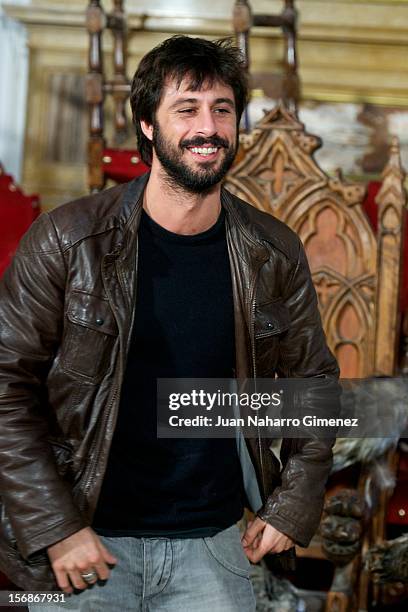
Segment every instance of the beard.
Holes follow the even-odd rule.
[[[167,183],[174,189],[182,189],[194,194],[202,193],[209,190],[223,179],[233,163],[238,148],[238,136],[236,142],[232,144],[216,135],[207,138],[198,136],[192,139],[180,141],[179,147],[172,145],[164,136],[157,122],[153,123],[153,148],[166,174]],[[221,164],[217,167],[218,160],[200,163],[199,169],[194,169],[183,161],[183,151],[189,147],[197,147],[206,145],[219,147],[225,151]]]

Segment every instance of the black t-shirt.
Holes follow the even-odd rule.
[[[234,322],[231,278],[225,231],[225,220],[223,211],[214,226],[204,232],[191,236],[182,236],[168,231],[157,224],[143,211],[139,231],[137,300],[134,325],[122,391],[119,412],[106,472],[94,521],[94,528],[100,533],[113,536],[118,535],[197,537],[212,535],[239,520],[243,511],[243,494],[242,477],[235,439],[157,439],[156,378],[232,378],[235,362]]]

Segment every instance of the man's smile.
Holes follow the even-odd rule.
[[[193,147],[187,147],[188,151],[192,154],[193,158],[198,159],[204,159],[207,161],[212,160],[216,158],[220,147],[212,146],[197,146]]]

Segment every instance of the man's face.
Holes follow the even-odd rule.
[[[231,166],[237,150],[237,122],[233,90],[228,86],[219,82],[205,86],[199,91],[188,90],[188,80],[184,80],[178,89],[176,82],[170,81],[165,88],[152,128],[152,136],[154,155],[164,170],[171,184],[194,193],[201,193],[211,188],[222,180]]]

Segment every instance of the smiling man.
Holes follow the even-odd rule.
[[[338,367],[326,345],[315,294],[302,245],[291,230],[271,216],[258,211],[220,187],[235,157],[239,121],[247,100],[246,76],[239,51],[226,41],[213,42],[176,35],[144,56],[132,82],[131,103],[140,153],[152,170],[145,177],[66,205],[40,217],[27,234],[2,284],[0,318],[7,322],[0,334],[0,482],[3,507],[0,537],[0,567],[22,588],[42,590],[58,587],[68,595],[66,603],[54,603],[54,609],[110,611],[114,609],[174,612],[254,612],[255,602],[249,575],[249,561],[257,562],[267,553],[284,553],[297,544],[307,546],[319,522],[326,479],[331,465],[331,440],[284,440],[282,447],[282,471],[265,438],[249,439],[239,445],[235,439],[157,439],[156,383],[158,378],[307,377],[336,381]],[[237,525],[246,504],[257,514],[241,541]],[[31,604],[30,610],[42,610],[41,604]],[[314,403],[323,402],[317,392]]]

